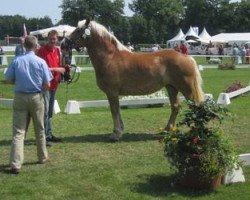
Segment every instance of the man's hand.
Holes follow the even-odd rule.
[[[45,90],[49,90],[50,86],[50,82],[43,84],[43,89]]]
[[[50,68],[51,71],[55,71],[60,73],[63,74],[64,74],[65,70],[66,69],[62,67],[59,67],[55,68]]]

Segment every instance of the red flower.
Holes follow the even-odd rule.
[[[192,140],[193,145],[194,144],[197,144],[199,141],[200,140],[199,137],[194,137]]]

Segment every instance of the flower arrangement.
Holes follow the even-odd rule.
[[[225,135],[223,131],[219,126],[225,116],[229,114],[228,110],[218,105],[213,100],[209,99],[203,103],[198,105],[191,101],[186,101],[189,109],[185,111],[183,119],[177,124],[177,128],[173,128],[167,132],[166,131],[160,132],[165,135],[162,139],[165,145],[165,155],[168,159],[172,167],[177,170],[177,174],[180,180],[191,179],[191,187],[202,187],[205,185],[210,184],[215,178],[223,176],[226,170],[230,171],[234,168],[236,163],[238,163],[238,158],[235,149],[229,139]],[[198,178],[198,183],[193,181]]]
[[[218,69],[223,70],[235,70],[236,68],[237,67],[233,64],[229,64],[228,63],[224,64],[220,64],[218,65]]]
[[[240,81],[235,81],[234,83],[229,86],[225,89],[225,92],[228,93],[238,90],[245,87]]]

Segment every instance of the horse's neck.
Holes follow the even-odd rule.
[[[105,66],[107,61],[114,53],[114,46],[111,42],[111,41],[104,40],[106,41],[102,41],[102,38],[95,37],[91,38],[88,45],[87,44],[88,53],[92,62],[92,63],[96,69],[99,68],[103,67]]]

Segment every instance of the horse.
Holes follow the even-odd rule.
[[[111,140],[118,141],[121,137],[124,129],[124,125],[121,117],[119,101],[119,95],[143,95],[152,93],[165,87],[168,93],[171,106],[171,113],[168,122],[165,127],[167,131],[174,127],[176,118],[180,108],[178,93],[181,92],[186,99],[191,100],[198,104],[204,101],[204,94],[201,87],[202,79],[195,60],[191,57],[169,49],[159,51],[150,53],[138,53],[132,52],[126,47],[111,33],[102,25],[89,19],[78,22],[78,27],[71,33],[69,37],[64,38],[60,45],[64,48],[72,50],[74,48],[78,51],[82,48],[86,48],[95,71],[97,85],[106,95],[109,102],[111,112],[113,121],[113,132],[110,137]]]

